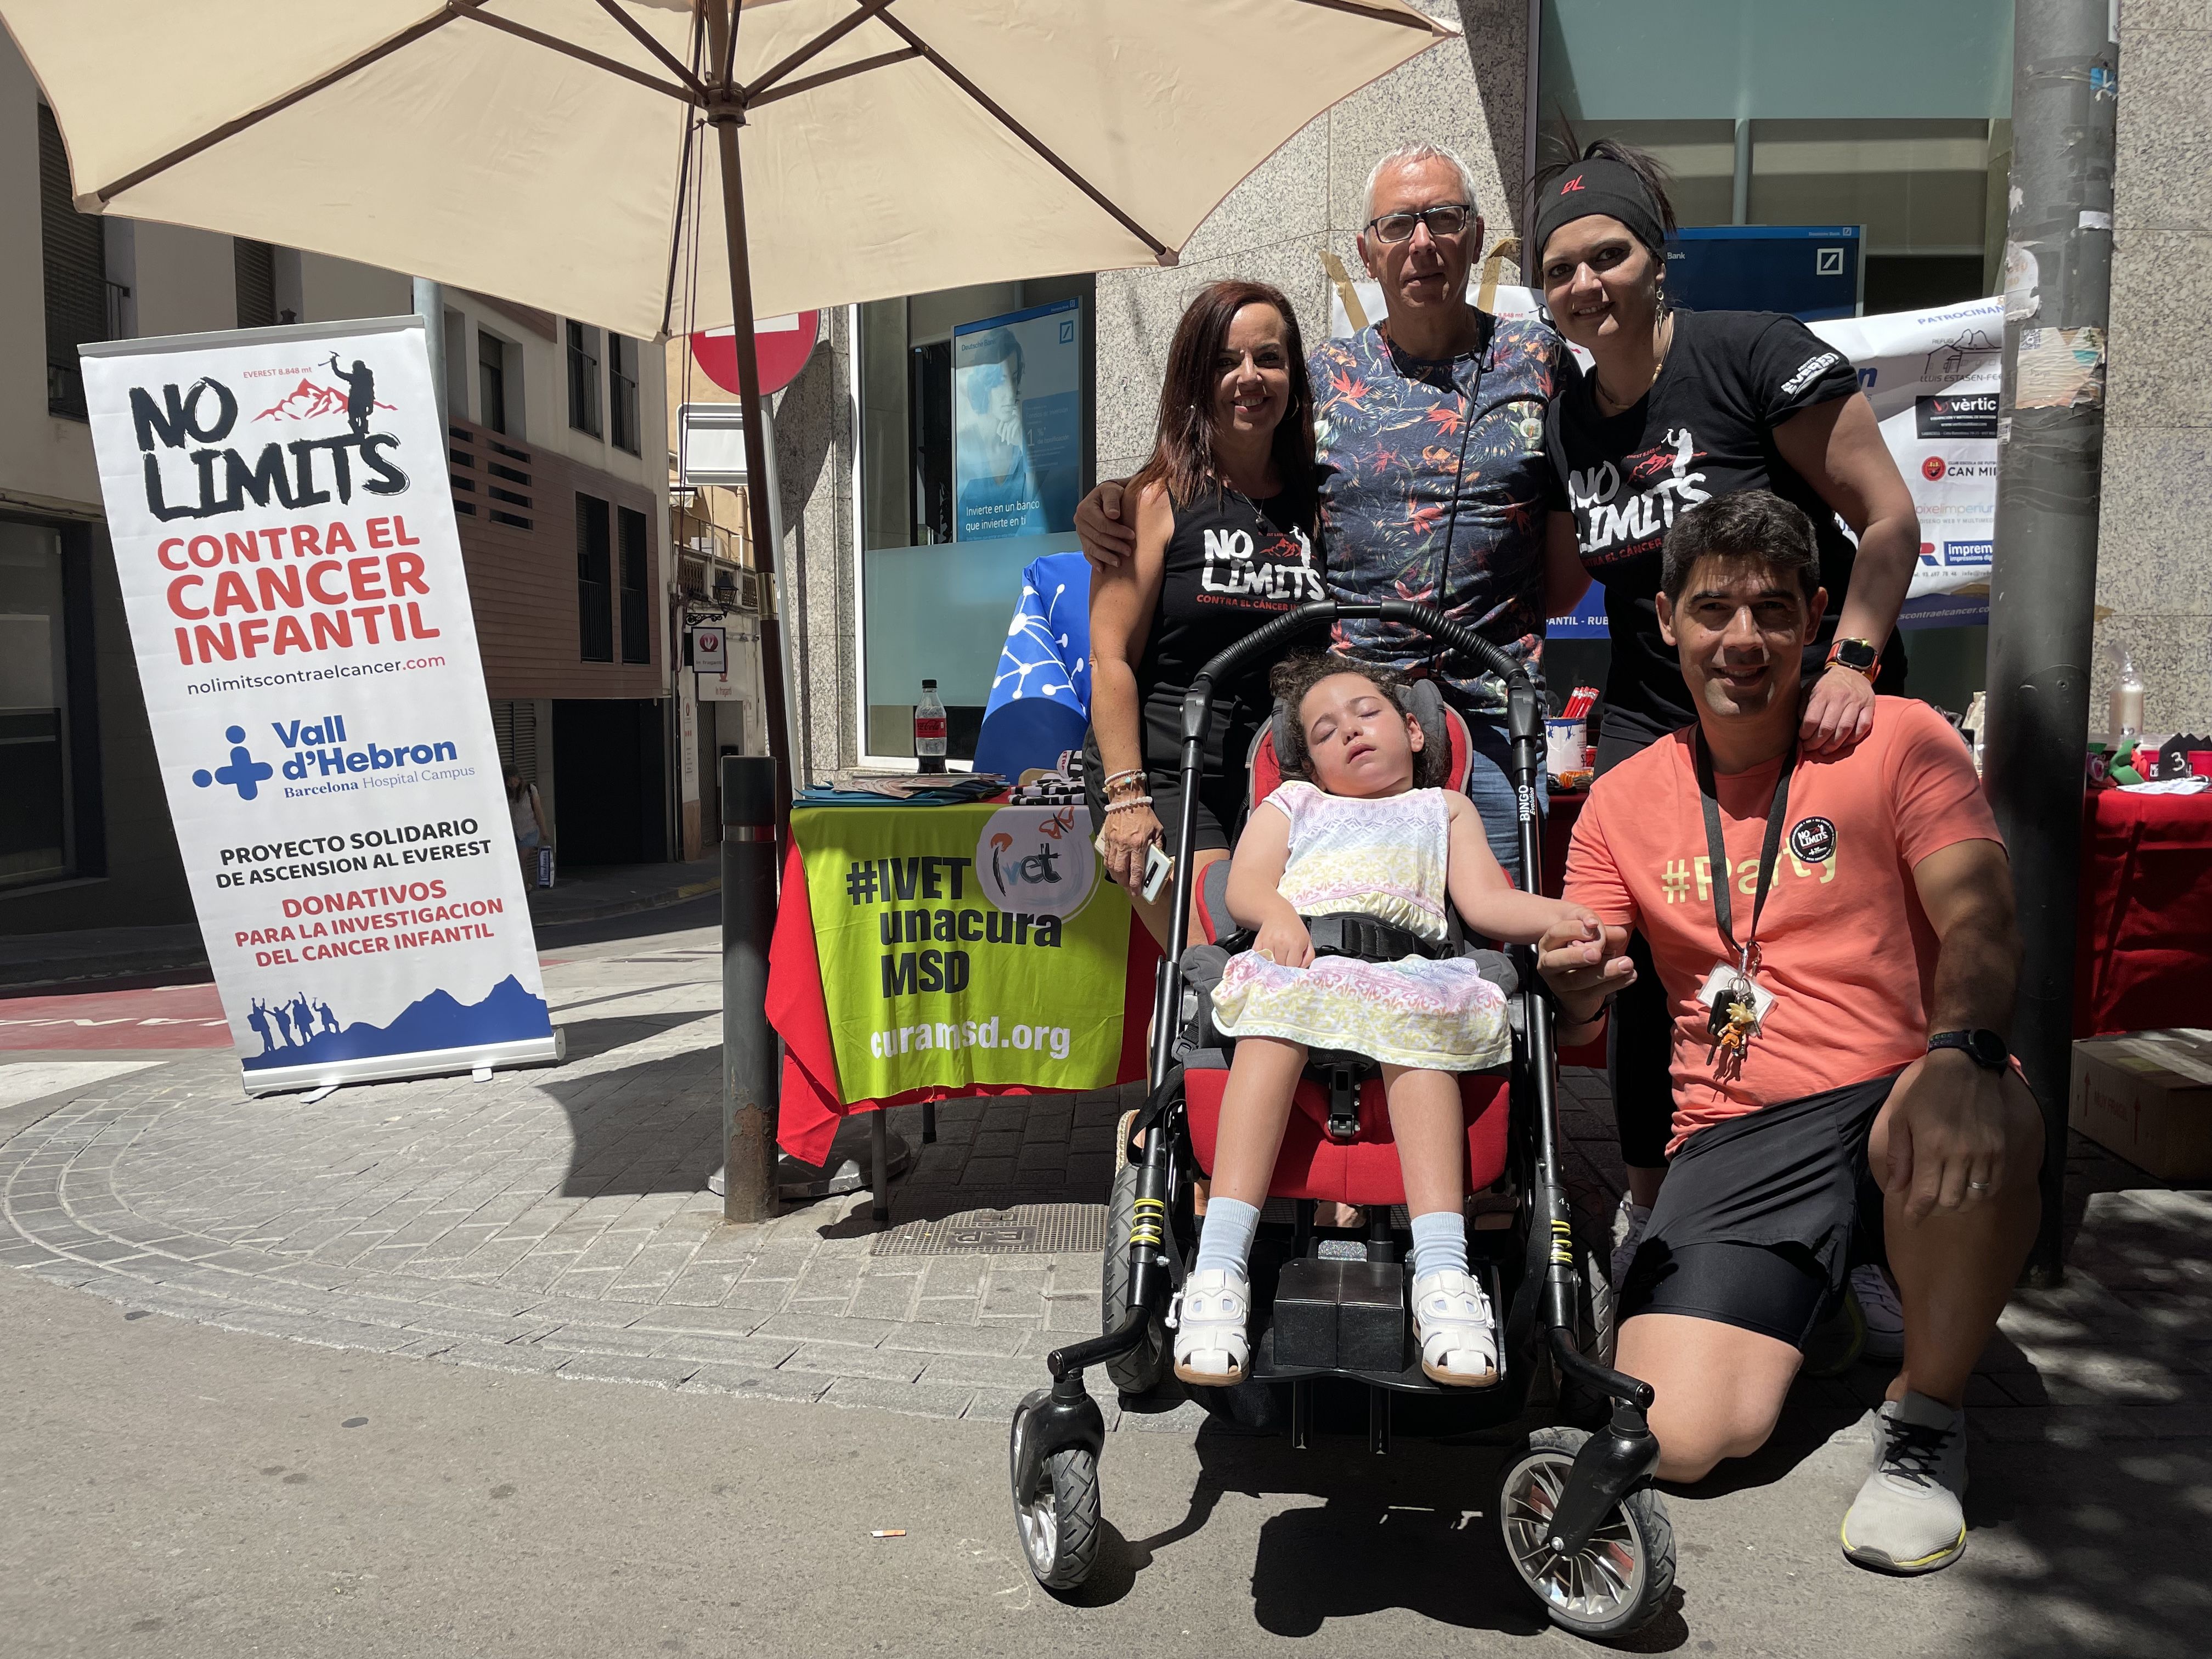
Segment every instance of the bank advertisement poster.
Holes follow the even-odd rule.
[[[161,773],[194,902],[249,1093],[556,1058],[474,632],[421,319],[409,318],[108,343],[82,349],[87,401],[117,568]]]
[[[1917,599],[1988,582],[1990,572],[1998,462],[1997,428],[2004,301],[1996,296],[1924,311],[1820,321],[1808,326],[1851,361],[1914,501],[1921,529],[1921,552],[1909,597]]]
[[[1080,806],[972,805],[927,808],[835,807],[795,811],[793,835],[802,852],[840,1097],[848,1103],[931,1086],[957,1091],[977,1085],[1090,1091],[1113,1084],[1120,1062],[1131,910],[1122,889],[1103,877]]]
[[[954,330],[953,403],[955,539],[963,541],[1071,532],[1081,490],[1081,352],[1079,301],[1072,298],[1057,303],[960,325]]]

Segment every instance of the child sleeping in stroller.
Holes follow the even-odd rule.
[[[1465,1227],[1464,1130],[1457,1073],[1482,1069],[1504,1060],[1511,1046],[1504,996],[1468,957],[1419,954],[1448,940],[1447,900],[1471,933],[1499,941],[1531,944],[1559,920],[1589,915],[1579,907],[1512,889],[1490,849],[1471,799],[1423,783],[1444,771],[1449,757],[1425,755],[1425,732],[1406,708],[1399,677],[1334,656],[1310,655],[1284,662],[1272,677],[1275,696],[1295,714],[1291,753],[1279,757],[1285,781],[1252,813],[1234,854],[1226,897],[1232,918],[1255,934],[1251,948],[1231,958],[1213,995],[1215,1025],[1237,1042],[1222,1102],[1212,1184],[1193,1267],[1172,1316],[1174,1370],[1189,1383],[1224,1386],[1243,1380],[1249,1361],[1248,1261],[1301,1073],[1311,1048],[1355,1052],[1379,1061],[1412,1225],[1413,1312],[1424,1372],[1439,1383],[1482,1387],[1498,1376],[1495,1317],[1485,1291],[1469,1272]],[[1409,934],[1407,954],[1391,962],[1316,953],[1307,918],[1360,914]]]

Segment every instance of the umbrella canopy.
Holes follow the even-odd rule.
[[[640,337],[732,320],[718,146],[698,130],[717,112],[738,125],[754,312],[764,315],[991,281],[1172,261],[1175,252],[1231,188],[1316,113],[1450,32],[1401,0],[744,0],[726,65],[696,0],[349,0],[342,5],[256,0],[0,0],[0,15],[40,82],[67,143],[81,209],[198,227],[346,258],[509,298]],[[697,301],[672,319],[671,286],[680,280]]]

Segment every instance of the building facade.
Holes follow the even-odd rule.
[[[19,231],[0,252],[0,934],[188,922],[193,916],[155,756],[104,521],[76,347],[94,340],[405,314],[416,307],[408,276],[316,255],[167,225],[84,216],[74,210],[66,148],[27,67],[0,36],[0,208]],[[678,822],[668,600],[675,574],[669,530],[661,351],[582,324],[449,289],[441,291],[454,501],[501,757],[540,786],[565,863],[647,862],[675,854]]]
[[[1379,155],[1417,139],[1449,145],[1471,164],[1492,251],[1513,282],[1525,183],[1534,165],[1603,133],[1653,148],[1674,171],[1682,221],[1691,226],[1845,224],[1857,228],[1863,313],[1909,311],[2001,291],[2010,143],[2011,7],[2008,0],[1874,0],[1844,9],[1800,0],[1691,0],[1667,8],[1625,8],[1604,0],[1417,0],[1464,31],[1314,120],[1228,196],[1184,248],[1180,264],[905,297],[825,313],[822,346],[778,404],[776,436],[785,524],[777,560],[793,611],[793,700],[802,775],[909,756],[907,720],[924,676],[945,687],[956,758],[973,732],[1029,559],[1073,544],[1046,525],[1018,536],[966,538],[945,494],[976,397],[964,389],[968,345],[1073,298],[1079,408],[1072,428],[1081,487],[1132,471],[1148,452],[1168,342],[1185,302],[1203,283],[1235,275],[1273,282],[1294,301],[1310,345],[1328,330],[1334,263],[1357,276],[1365,177]],[[2202,82],[2212,69],[2212,34],[2201,18],[2154,0],[2121,0],[2118,161],[2095,678],[2098,709],[2118,647],[2129,648],[2151,685],[2150,729],[2212,731],[2212,469],[2205,464],[2209,368],[2199,289],[2212,205],[2197,160]],[[1911,633],[1912,690],[1956,711],[1984,684],[1986,628],[1941,626]],[[1555,677],[1600,675],[1604,643],[1555,641]]]

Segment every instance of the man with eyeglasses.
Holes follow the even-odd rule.
[[[1310,355],[1326,528],[1325,575],[1334,597],[1350,601],[1418,599],[1470,626],[1517,660],[1540,653],[1545,617],[1570,608],[1585,587],[1571,516],[1545,507],[1551,468],[1543,447],[1543,414],[1565,369],[1567,350],[1559,335],[1533,319],[1501,319],[1468,304],[1467,283],[1485,234],[1470,170],[1449,150],[1419,143],[1390,151],[1370,173],[1359,250],[1369,275],[1382,286],[1387,318],[1349,339],[1328,339]],[[1340,624],[1338,649],[1416,678],[1431,678],[1468,720],[1476,751],[1470,788],[1494,853],[1509,872],[1520,870],[1502,684],[1425,635],[1375,621]],[[1103,565],[1133,551],[1134,533],[1121,517],[1119,484],[1105,483],[1084,501],[1075,521],[1087,556]]]

